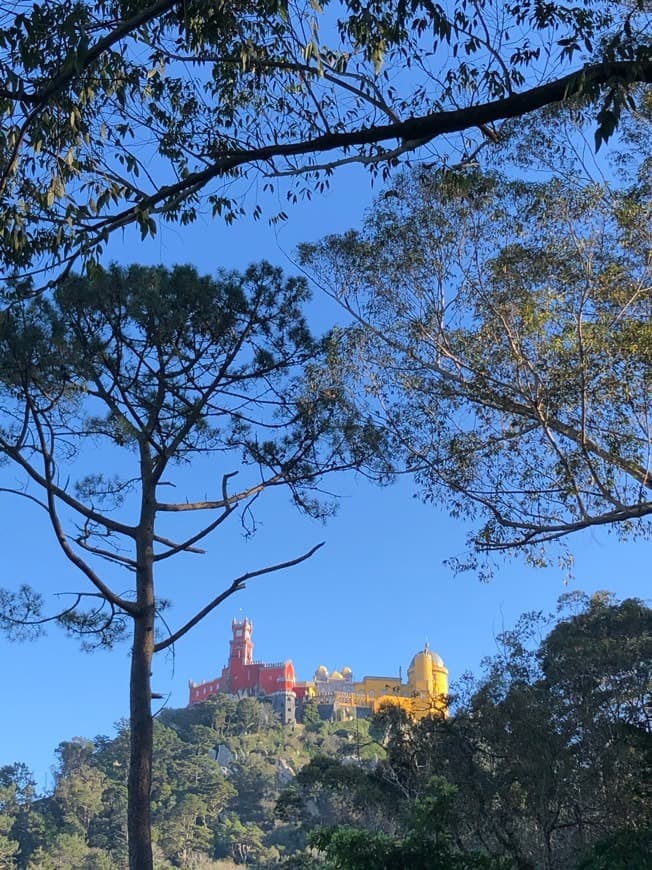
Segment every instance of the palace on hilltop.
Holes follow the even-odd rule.
[[[303,711],[307,702],[315,700],[322,719],[331,720],[369,717],[385,704],[401,707],[413,718],[420,719],[430,715],[445,716],[448,690],[448,672],[441,657],[427,645],[412,658],[405,683],[399,670],[399,676],[366,676],[356,682],[349,666],[329,673],[324,665],[318,666],[312,681],[297,681],[292,661],[277,663],[258,662],[253,659],[252,622],[246,618],[241,621],[233,620],[228,662],[217,679],[200,683],[190,682],[189,705],[203,702],[215,694],[224,693],[238,697],[268,698],[284,724],[290,724],[303,719]]]

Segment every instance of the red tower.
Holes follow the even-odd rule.
[[[241,621],[232,620],[232,637],[230,644],[229,659],[219,678],[198,684],[190,683],[190,704],[202,702],[213,695],[220,692],[232,695],[262,697],[280,694],[294,693],[296,681],[293,665],[291,661],[273,663],[253,662],[253,623],[246,618]]]
[[[230,642],[229,669],[236,662],[240,665],[249,665],[253,663],[253,643],[251,637],[253,629],[253,625],[251,621],[246,618],[240,622],[234,619],[232,622],[232,630],[233,636]]]

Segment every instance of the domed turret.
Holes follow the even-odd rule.
[[[430,649],[429,644],[426,643],[425,648],[413,657],[408,670],[408,682],[414,691],[433,697],[447,694],[448,689],[447,670],[441,656]]]
[[[418,663],[422,665],[427,663],[438,668],[445,668],[444,662],[441,656],[436,652],[431,649],[428,643],[426,643],[423,650],[418,653],[413,657],[408,670],[412,670]]]
[[[432,688],[432,661],[429,649],[424,650],[414,655],[408,669],[408,684],[415,690],[431,694]]]
[[[341,673],[337,671],[333,671],[330,676],[331,681],[332,680],[342,680],[344,679],[342,674]]]

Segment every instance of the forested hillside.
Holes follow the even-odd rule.
[[[565,597],[555,618],[529,613],[499,639],[499,653],[486,661],[481,679],[464,678],[447,718],[411,722],[400,709],[389,707],[371,720],[321,722],[313,705],[307,708],[304,724],[283,729],[266,702],[220,696],[187,709],[163,710],[156,721],[153,802],[156,867],[160,868],[307,867],[436,870],[571,868],[590,870],[651,867],[652,695],[652,611],[638,600],[615,602],[607,595],[587,597],[576,594]],[[75,738],[60,745],[53,793],[37,796],[29,770],[21,762],[0,768],[0,868],[70,868],[74,870],[118,870],[127,866],[126,817],[128,729],[120,725],[114,737]]]

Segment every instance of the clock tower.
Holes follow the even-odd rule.
[[[246,618],[241,621],[233,620],[232,625],[232,638],[230,642],[230,646],[229,665],[236,663],[240,665],[249,665],[253,663],[253,643],[251,637],[253,629],[253,623]]]

